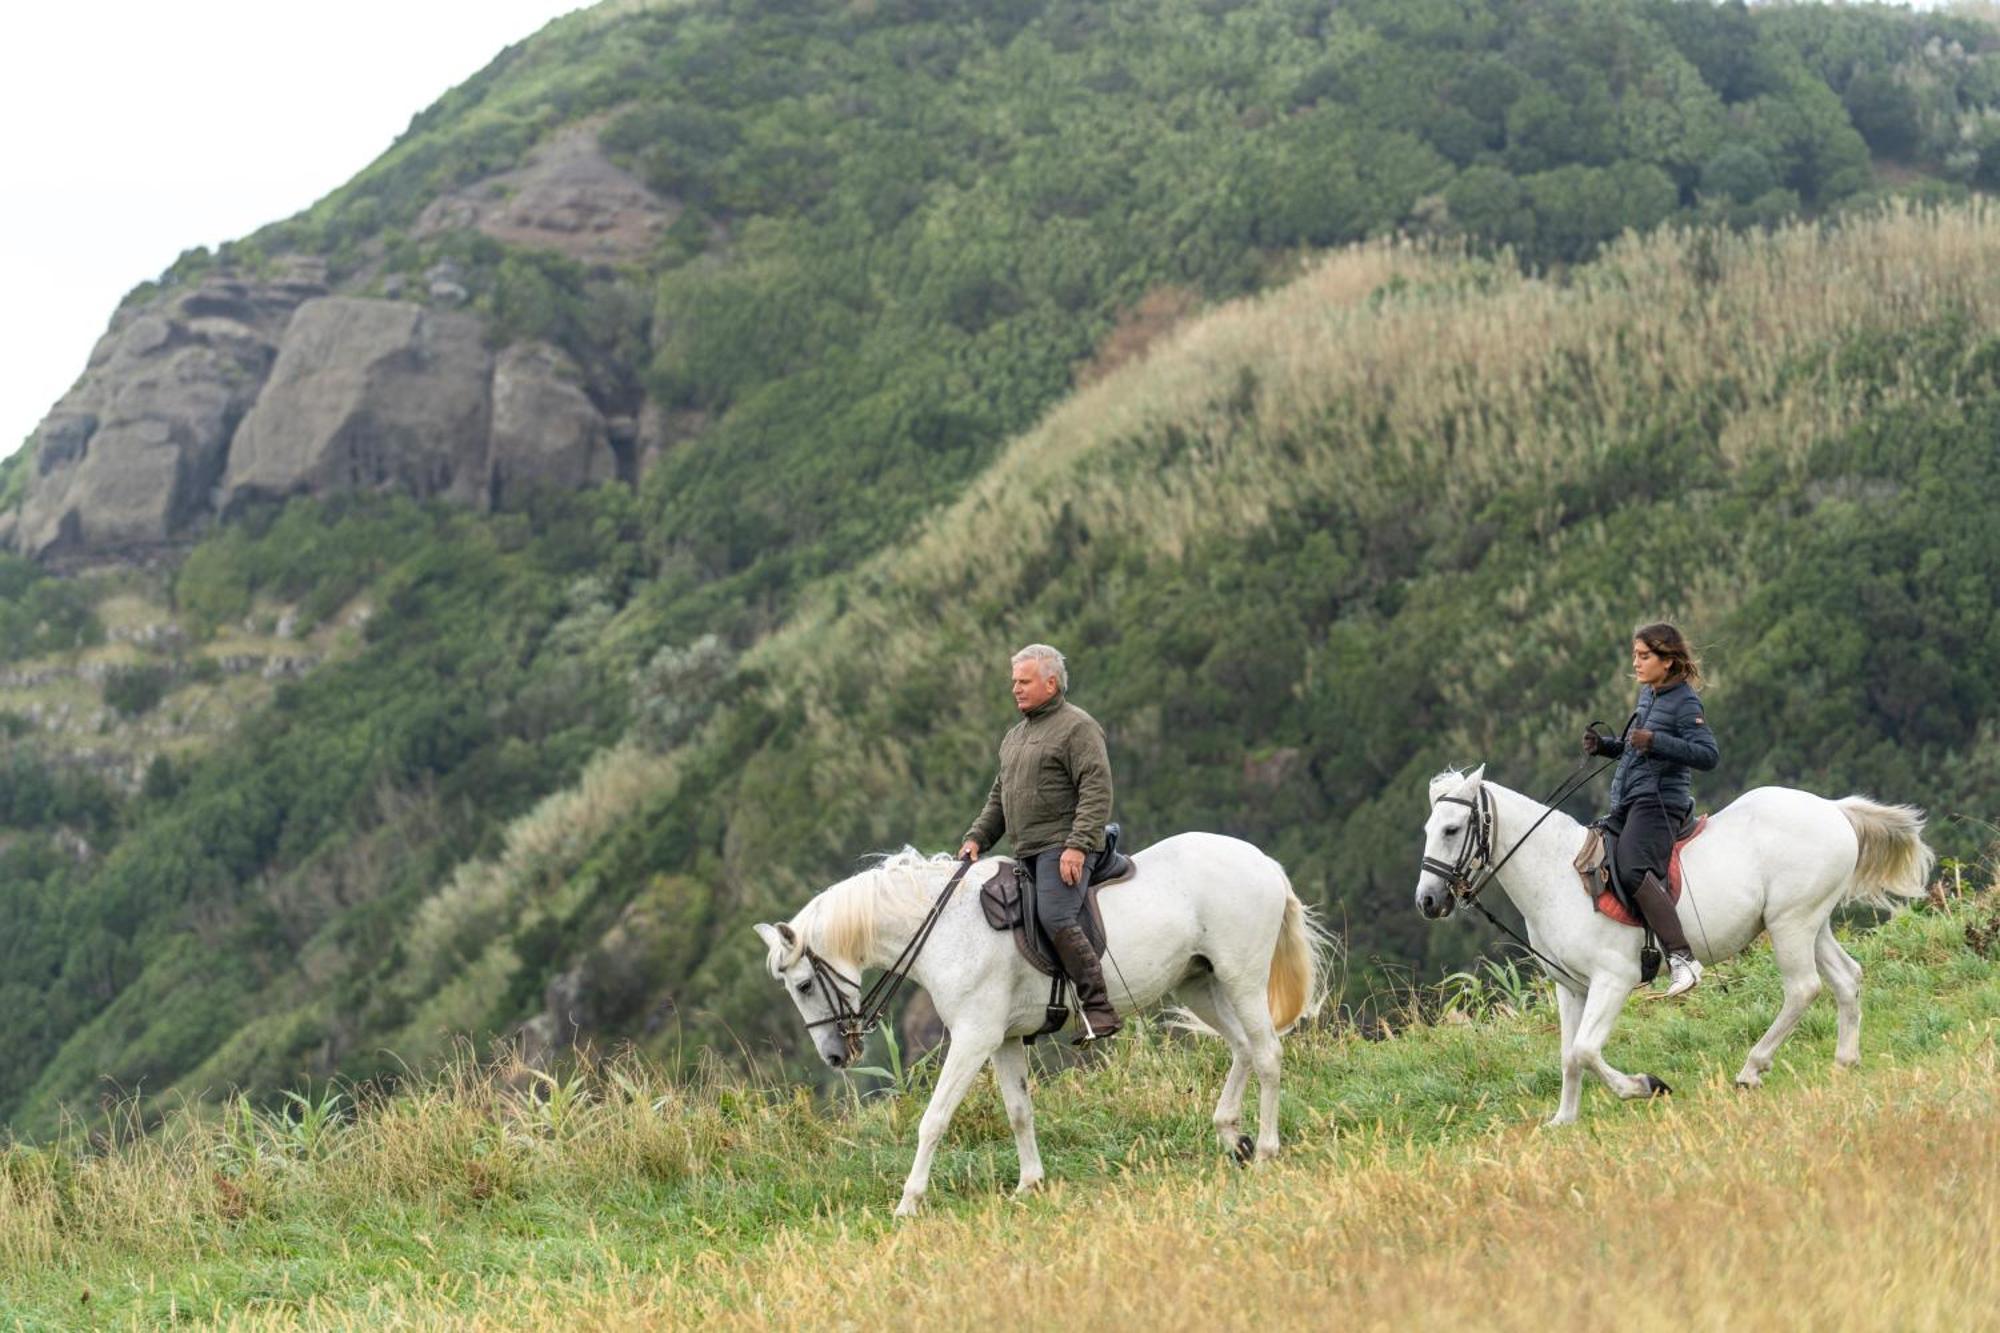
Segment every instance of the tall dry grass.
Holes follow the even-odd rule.
[[[1513,1128],[1404,1161],[1387,1142],[1244,1179],[1221,1167],[1199,1182],[1151,1180],[1104,1192],[1071,1191],[1044,1209],[993,1205],[832,1252],[823,1241],[781,1237],[752,1263],[728,1275],[685,1273],[583,1306],[584,1322],[743,1326],[833,1321],[852,1327],[1033,1325],[1057,1312],[1072,1327],[1179,1329],[1307,1327],[1549,1330],[1669,1321],[1687,1329],[1963,1329],[2000,1321],[2000,1197],[1990,1174],[2000,1162],[2000,1072],[1991,1046],[1953,1070],[1906,1070],[1873,1082],[1828,1084],[1774,1105],[1752,1098],[1661,1110],[1592,1134],[1568,1135]],[[517,1308],[537,1325],[559,1307],[534,1297]]]

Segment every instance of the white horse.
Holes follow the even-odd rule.
[[[1104,974],[1113,1002],[1122,1014],[1153,1006],[1169,993],[1231,1046],[1233,1058],[1213,1119],[1224,1148],[1238,1149],[1238,1126],[1249,1073],[1254,1068],[1260,1084],[1260,1118],[1254,1156],[1265,1160],[1278,1152],[1279,1034],[1315,1012],[1324,996],[1328,939],[1295,895],[1280,865],[1246,842],[1214,834],[1187,832],[1133,855],[1137,876],[1103,888],[1100,899],[1107,944]],[[1044,1178],[1033,1127],[1025,1037],[1042,1026],[1051,983],[1021,958],[1010,933],[993,930],[980,911],[977,889],[1004,857],[979,862],[946,906],[907,974],[928,992],[949,1035],[948,1050],[919,1130],[916,1155],[896,1213],[913,1215],[926,1191],[933,1156],[955,1110],[981,1068],[991,1059],[1018,1150],[1020,1194]],[[842,1069],[854,1053],[838,1029],[857,1012],[862,970],[891,966],[911,940],[959,863],[907,850],[818,894],[788,923],[754,927],[767,946],[769,974],[784,983],[827,1065]]]
[[[1767,787],[1750,791],[1715,815],[1682,855],[1684,886],[1678,913],[1693,950],[1705,963],[1733,956],[1768,929],[1783,985],[1782,1008],[1735,1078],[1739,1086],[1755,1087],[1825,981],[1837,1006],[1836,1064],[1848,1068],[1860,1062],[1860,966],[1836,941],[1830,918],[1837,905],[1859,902],[1888,907],[1893,898],[1922,897],[1935,857],[1922,838],[1923,812],[1852,796],[1836,802],[1795,789]],[[1429,919],[1448,917],[1483,867],[1506,861],[1494,880],[1524,915],[1531,946],[1570,976],[1554,975],[1560,1009],[1563,1079],[1560,1105],[1550,1125],[1572,1123],[1578,1116],[1582,1071],[1592,1069],[1620,1098],[1649,1097],[1667,1089],[1653,1075],[1628,1076],[1605,1062],[1603,1048],[1622,1006],[1640,982],[1641,931],[1597,913],[1572,864],[1584,831],[1575,820],[1497,784],[1483,782],[1483,766],[1469,774],[1446,772],[1430,782],[1425,858],[1416,893],[1417,908]],[[1546,812],[1548,818],[1517,849],[1517,844]],[[1456,875],[1439,874],[1438,864],[1456,867]]]

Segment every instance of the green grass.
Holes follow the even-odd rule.
[[[859,1097],[725,1074],[676,1086],[653,1064],[626,1057],[561,1078],[461,1059],[401,1094],[351,1108],[346,1093],[295,1098],[284,1112],[175,1113],[153,1134],[135,1134],[129,1104],[54,1148],[13,1147],[0,1160],[0,1317],[24,1325],[148,1326],[187,1317],[345,1323],[404,1317],[538,1324],[575,1305],[610,1312],[643,1277],[685,1309],[750,1317],[741,1275],[786,1252],[820,1256],[832,1272],[847,1253],[877,1254],[909,1232],[890,1221],[933,1065],[919,1066],[905,1095]],[[1711,1137],[1746,1105],[1784,1121],[1795,1101],[1832,1095],[1884,1107],[1913,1079],[1956,1086],[1992,1060],[2000,1019],[2000,968],[1967,945],[1967,925],[2000,917],[2000,895],[1989,893],[1947,910],[1924,907],[1853,935],[1848,945],[1867,969],[1863,1071],[1839,1076],[1831,1069],[1832,1003],[1822,998],[1787,1046],[1765,1090],[1739,1094],[1728,1080],[1776,1008],[1779,987],[1766,949],[1717,967],[1685,1003],[1631,1006],[1608,1053],[1623,1069],[1659,1073],[1677,1088],[1671,1102],[1625,1105],[1587,1084],[1583,1122],[1568,1132],[1530,1130],[1553,1109],[1559,1085],[1554,1014],[1545,1001],[1520,1014],[1412,1027],[1391,1040],[1367,1042],[1333,1021],[1288,1041],[1284,1096],[1285,1159],[1230,1185],[1207,1120],[1226,1063],[1220,1046],[1140,1024],[1105,1061],[1042,1075],[1035,1094],[1050,1193],[1003,1215],[1024,1243],[1086,1205],[1243,1189],[1284,1193],[1361,1186],[1382,1171],[1423,1179],[1535,1150],[1524,1132],[1608,1162],[1656,1135],[1690,1135],[1718,1156],[1731,1145]],[[997,1095],[984,1081],[966,1101],[938,1158],[923,1228],[983,1220],[1011,1187],[1017,1164]]]

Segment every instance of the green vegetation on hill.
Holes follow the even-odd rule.
[[[550,510],[497,522],[400,503],[341,509],[302,503],[225,532],[182,567],[179,591],[192,620],[237,614],[245,596],[267,591],[312,610],[342,604],[363,581],[376,601],[360,654],[279,689],[274,702],[211,755],[188,763],[167,798],[135,800],[125,826],[86,864],[48,855],[32,837],[7,851],[0,996],[36,1020],[12,1027],[0,1049],[0,1099],[22,1124],[53,1124],[57,1098],[89,1099],[103,1072],[161,1091],[227,1047],[226,1081],[272,1086],[291,1081],[308,1051],[338,1051],[343,1064],[395,1058],[355,1053],[350,1034],[400,1022],[364,984],[374,965],[396,954],[408,912],[462,859],[496,838],[508,818],[573,776],[622,724],[622,690],[604,687],[599,630],[607,616],[605,578],[619,567],[630,494],[613,489],[554,501]]]
[[[379,500],[292,504],[217,531],[173,575],[177,619],[198,642],[278,599],[308,628],[358,599],[373,608],[357,652],[293,682],[206,754],[182,754],[92,824],[80,859],[66,806],[24,775],[0,839],[1,1117],[32,1134],[115,1083],[192,1096],[389,1071],[470,1031],[638,1040],[661,1057],[788,1036],[741,927],[788,910],[874,848],[954,841],[989,776],[1006,651],[1032,637],[1074,653],[1079,699],[1110,726],[1123,816],[1140,844],[1186,826],[1234,831],[1269,847],[1350,936],[1357,965],[1437,973],[1472,956],[1470,933],[1421,933],[1407,904],[1422,778],[1447,762],[1491,761],[1496,778],[1533,791],[1566,767],[1582,720],[1623,717],[1622,633],[1637,618],[1677,614],[1709,649],[1725,766],[1701,785],[1710,800],[1768,780],[1873,793],[1973,817],[1995,809],[1993,633],[2000,229],[1977,205],[1880,212],[1870,154],[1933,196],[2000,180],[1993,30],[1964,18],[1869,9],[1654,3],[938,3],[609,7],[561,20],[440,101],[376,164],[306,214],[214,255],[191,253],[163,281],[302,250],[362,288],[448,258],[502,336],[548,336],[577,355],[593,397],[622,412],[647,395],[683,432],[642,482],[483,517]],[[594,266],[414,223],[438,195],[518,165],[525,150],[578,121],[682,211],[655,253],[631,267]],[[59,658],[95,633],[89,597],[23,566],[0,565],[0,657]],[[133,726],[148,724],[147,680],[117,678]],[[1976,850],[1972,824],[1938,822],[1944,851]],[[1690,228],[1645,242],[1612,239],[1662,222]]]
[[[50,575],[31,562],[0,551],[0,665],[39,654],[81,647],[102,640],[102,629],[92,611],[88,593],[71,582]]]
[[[331,257],[336,274],[417,274],[444,255],[461,262],[474,302],[505,336],[548,336],[577,355],[601,401],[631,411],[640,395],[705,423],[653,471],[646,485],[649,551],[666,576],[649,595],[702,622],[766,629],[803,580],[848,565],[959,485],[1061,395],[1125,313],[1165,290],[1223,299],[1258,287],[1296,252],[1405,231],[1511,248],[1528,265],[1578,262],[1625,229],[1706,219],[1748,224],[1829,211],[1873,193],[1872,151],[1947,192],[2000,177],[2000,143],[1985,112],[2000,100],[1992,29],[1956,15],[1798,6],[1778,12],[1668,0],[1513,0],[1504,4],[1175,0],[906,0],[864,5],[695,3],[575,14],[516,47],[423,113],[385,156],[305,215],[257,234],[234,259],[299,250]],[[431,200],[509,167],[558,128],[596,122],[606,149],[682,210],[654,255],[625,271],[510,250],[487,236],[415,227]]]

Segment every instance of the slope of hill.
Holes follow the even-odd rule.
[[[2000,1033],[2000,901],[1991,893],[1917,908],[1846,941],[1867,970],[1865,1063],[1835,1071],[1831,1004],[1810,1009],[1769,1085],[1749,1095],[1727,1081],[1778,1005],[1778,978],[1766,949],[1719,966],[1684,1003],[1630,1006],[1608,1053],[1623,1068],[1659,1072],[1677,1089],[1669,1100],[1622,1104],[1591,1084],[1579,1126],[1542,1130],[1559,1086],[1556,1025],[1545,990],[1508,1013],[1493,988],[1456,988],[1438,1020],[1372,1043],[1335,1024],[1294,1035],[1285,1048],[1282,1157],[1244,1172],[1217,1153],[1208,1115],[1227,1062],[1220,1045],[1135,1026],[1106,1059],[1036,1078],[1037,1130],[1050,1181],[1036,1197],[1015,1201],[1012,1135],[989,1081],[974,1088],[945,1141],[923,1218],[890,1221],[935,1064],[866,1096],[816,1099],[782,1084],[726,1077],[688,1086],[631,1057],[559,1077],[463,1065],[398,1097],[354,1105],[324,1089],[270,1114],[237,1102],[219,1121],[184,1112],[147,1137],[121,1112],[99,1126],[100,1146],[0,1149],[0,1317],[33,1326],[480,1327],[970,1326],[1043,1317],[1052,1305],[1101,1327],[1288,1326],[1332,1320],[1363,1327],[1548,1329],[1665,1307],[1700,1327],[1955,1329],[1979,1324],[2000,1300],[1991,1176],[2000,1159],[1995,1040]]]
[[[0,1036],[0,1115],[26,1134],[118,1087],[198,1097],[332,1074],[393,1076],[465,1033],[522,1030],[539,1052],[627,1036],[677,1058],[782,1032],[738,935],[882,846],[956,838],[1008,715],[994,666],[1021,638],[1052,638],[1076,652],[1079,698],[1111,724],[1125,818],[1142,841],[1183,826],[1223,827],[1269,845],[1349,927],[1358,967],[1437,969],[1470,956],[1468,938],[1419,935],[1401,911],[1420,775],[1481,756],[1524,788],[1564,766],[1579,721],[1623,712],[1618,638],[1639,615],[1682,614],[1710,648],[1726,757],[1711,797],[1766,779],[1865,789],[1973,817],[1994,808],[1992,649],[1993,223],[1981,209],[1869,213],[1862,142],[1942,181],[1985,180],[1990,31],[1954,16],[1670,4],[1013,5],[729,6],[613,7],[563,20],[439,103],[375,166],[310,212],[136,292],[115,333],[149,356],[219,352],[264,283],[324,286],[318,329],[422,330],[436,313],[472,362],[518,350],[567,389],[529,397],[626,445],[640,485],[485,494],[486,513],[369,495],[243,506],[148,589],[190,645],[138,686],[187,689],[219,635],[282,606],[331,631],[350,602],[372,611],[323,665],[176,754],[153,791],[66,789],[63,733],[2,717],[20,792],[0,836],[0,995],[19,1020]],[[34,656],[55,692],[126,651],[99,643],[128,611],[23,566],[0,567],[0,657]],[[0,525],[17,524],[38,483],[100,450],[62,430],[0,471]],[[156,742],[108,717],[87,745],[131,779]],[[1577,264],[1622,226],[1664,219],[1717,224]],[[1726,229],[1797,208],[1824,220],[1764,241]],[[272,345],[271,384],[310,401],[311,367]],[[1308,248],[1396,229],[1429,237],[1312,259]],[[1198,314],[1205,302],[1305,273],[1268,297]],[[202,313],[206,283],[239,286],[232,313]],[[1939,820],[1941,847],[1970,853],[1976,826]]]

